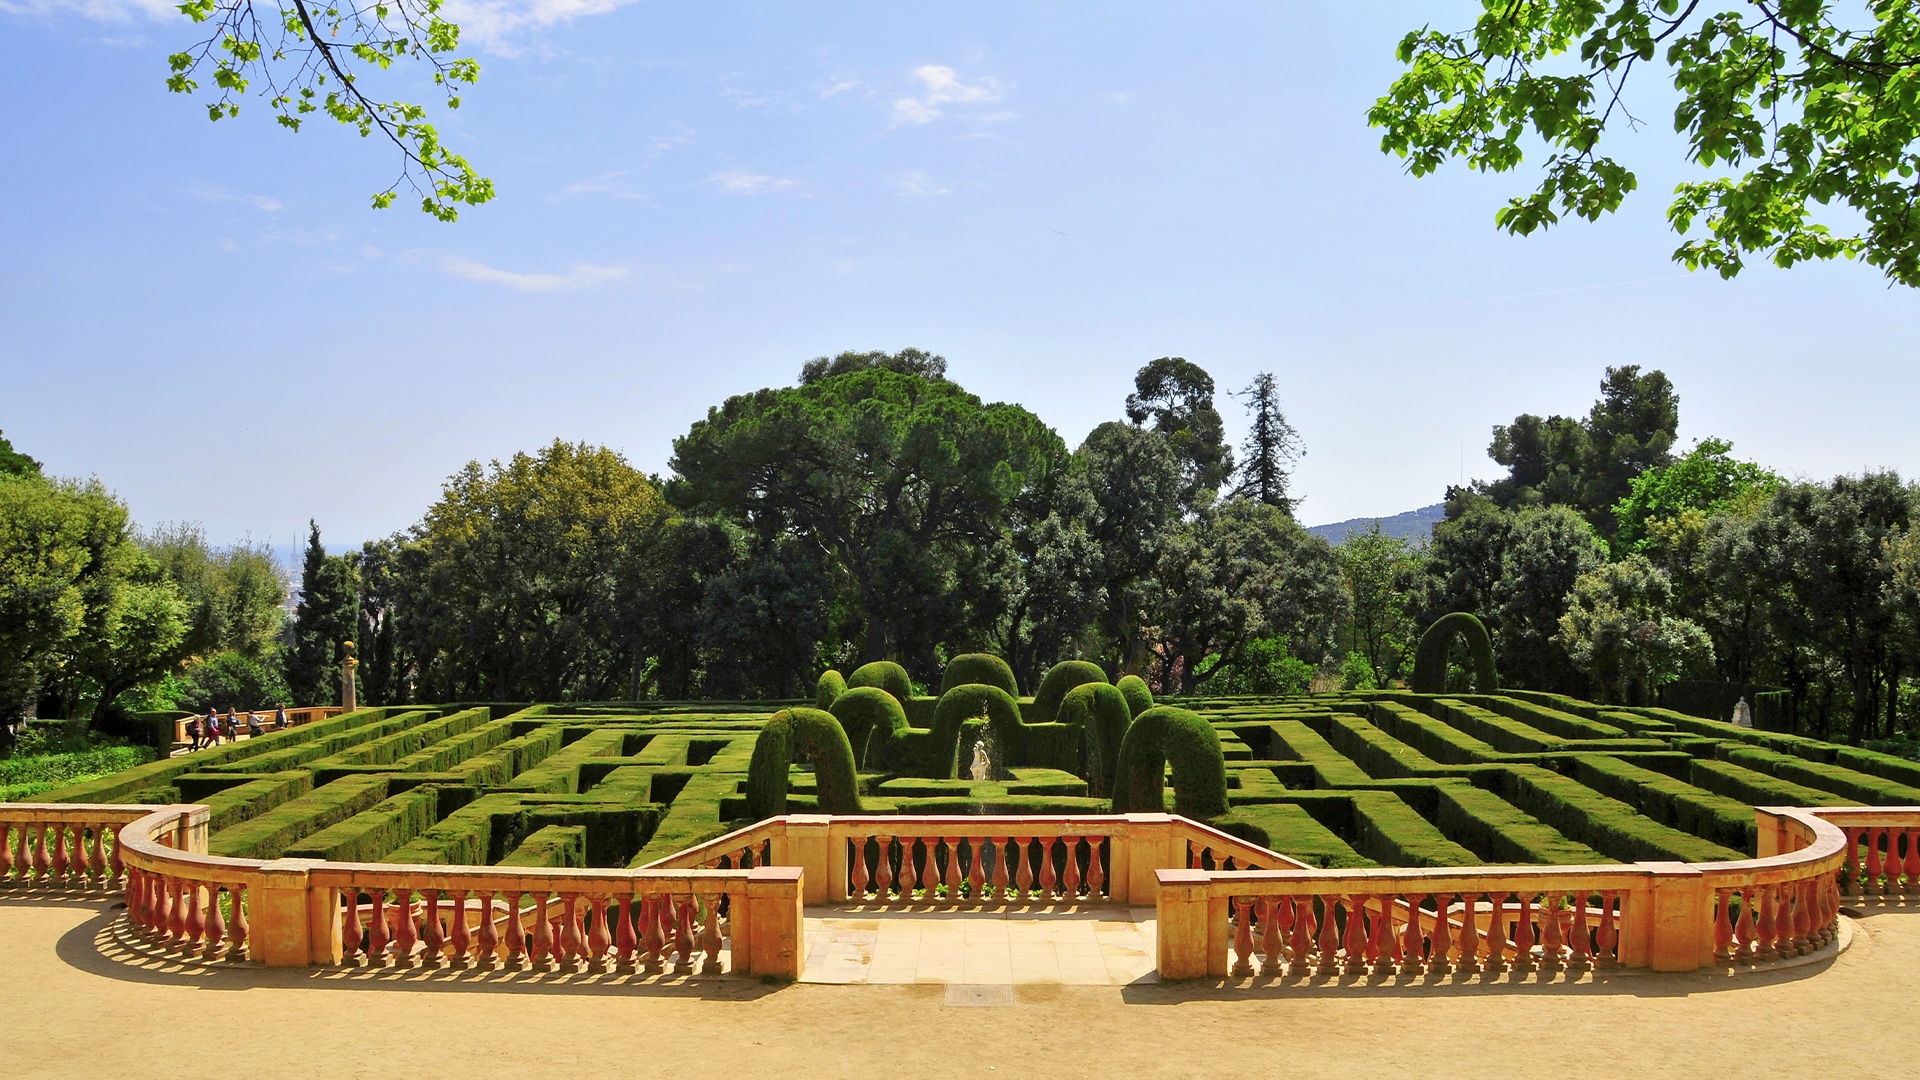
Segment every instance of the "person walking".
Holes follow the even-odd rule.
[[[219,734],[220,719],[217,710],[210,708],[203,729],[202,749],[217,745]]]
[[[186,725],[186,730],[190,741],[189,751],[196,751],[200,748],[202,736],[203,724],[198,714],[192,714]]]
[[[276,706],[274,726],[276,730],[284,730],[289,727],[290,723],[284,702],[280,702]]]
[[[238,734],[238,718],[234,707],[230,705],[223,726],[223,732],[229,744],[237,742]]]
[[[250,710],[247,715],[246,724],[250,738],[257,738],[263,734],[264,730],[259,721],[258,714]]]

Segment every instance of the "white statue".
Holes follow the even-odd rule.
[[[1744,696],[1738,700],[1734,712],[1732,722],[1736,727],[1747,728],[1753,728],[1751,709]]]
[[[969,770],[971,778],[975,781],[986,781],[992,779],[992,766],[985,739],[976,740],[972,761]]]

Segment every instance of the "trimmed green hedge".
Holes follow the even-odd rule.
[[[899,700],[886,691],[875,687],[856,687],[849,689],[835,700],[829,712],[839,721],[854,752],[857,766],[867,766],[873,753],[869,740],[875,738],[882,746],[898,732],[909,729],[906,714]]]
[[[158,755],[152,748],[145,746],[113,746],[75,752],[0,759],[0,787],[34,784],[56,785],[71,784],[153,762]]]
[[[848,688],[846,680],[837,670],[830,669],[822,673],[816,685],[815,703],[817,708],[828,711],[840,695],[844,694]]]
[[[904,667],[895,662],[883,660],[869,663],[857,668],[846,680],[846,688],[873,687],[886,691],[903,703],[912,697],[912,682]]]
[[[1108,681],[1104,670],[1091,662],[1075,660],[1058,663],[1048,670],[1035,692],[1032,705],[1036,722],[1055,723],[1058,707],[1067,692],[1080,685],[1091,683],[1104,683]]]
[[[1283,803],[1241,807],[1214,819],[1210,824],[1235,837],[1270,849],[1315,867],[1334,869],[1366,868],[1378,864],[1363,856],[1299,805]]]
[[[1148,683],[1138,675],[1128,674],[1122,676],[1115,684],[1127,701],[1131,716],[1136,718],[1154,706],[1154,699]]]
[[[1474,668],[1474,690],[1483,694],[1496,692],[1498,685],[1491,640],[1485,625],[1474,615],[1464,612],[1453,612],[1442,616],[1427,628],[1417,646],[1414,665],[1409,684],[1416,693],[1445,694],[1450,647],[1455,636],[1462,638],[1468,646]]]
[[[1756,849],[1756,820],[1752,806],[1611,756],[1580,754],[1573,759],[1576,778],[1585,786],[1626,803],[1654,820],[1752,857]]]
[[[940,690],[942,695],[957,686],[972,684],[980,684],[998,687],[1016,700],[1021,694],[1012,668],[1000,657],[983,652],[958,655],[948,662],[943,674]]]
[[[1318,789],[1346,788],[1365,783],[1372,778],[1362,766],[1338,750],[1304,722],[1293,720],[1280,720],[1268,726],[1274,733],[1274,744],[1269,753],[1278,758],[1302,761],[1312,768],[1314,779],[1313,786]]]
[[[586,827],[580,826],[549,825],[540,828],[528,836],[498,864],[504,866],[577,868],[586,866]]]
[[[1164,810],[1164,777],[1170,765],[1175,791],[1174,813],[1203,820],[1214,818],[1227,812],[1225,767],[1218,737],[1212,726],[1191,710],[1159,705],[1134,721],[1121,746],[1114,787],[1113,808],[1115,812],[1159,812]]]
[[[1484,790],[1464,780],[1435,780],[1435,823],[1446,837],[1490,863],[1561,864],[1595,864],[1615,861],[1528,815],[1492,791]]]
[[[379,803],[388,795],[388,782],[385,776],[347,776],[211,836],[208,849],[210,854],[239,858],[273,859],[281,857],[290,846],[312,834],[344,820]]]
[[[1920,790],[1836,766],[1824,764],[1755,747],[1731,747],[1723,745],[1719,756],[1731,763],[1764,772],[1778,779],[1828,792],[1860,804],[1883,806],[1920,805]]]
[[[181,800],[205,803],[209,808],[209,832],[218,832],[260,815],[290,801],[310,794],[313,789],[313,776],[308,770],[290,770],[253,779],[238,777],[239,782],[213,792],[182,786],[180,794]],[[180,783],[184,786],[191,777],[180,777]]]
[[[1620,861],[1663,861],[1706,862],[1738,860],[1742,853],[1657,822],[1625,802],[1604,795],[1574,780],[1538,766],[1516,765],[1487,774],[1499,794],[1515,806],[1568,837]]]
[[[856,814],[862,812],[852,747],[839,721],[831,713],[816,709],[796,708],[781,710],[766,722],[755,742],[748,771],[748,801],[757,819],[786,813],[789,765],[800,756],[813,762],[821,805],[825,813]]]
[[[1487,742],[1464,733],[1446,723],[1394,701],[1375,701],[1371,707],[1370,718],[1378,728],[1443,764],[1462,765],[1481,763],[1499,758],[1501,753]]]
[[[1390,791],[1356,791],[1351,793],[1356,850],[1382,865],[1424,867],[1467,866],[1480,865],[1483,861],[1471,851],[1445,836],[1443,832],[1413,809],[1400,794]]]
[[[1133,712],[1121,688],[1102,683],[1087,683],[1073,688],[1062,699],[1056,714],[1059,724],[1080,730],[1084,761],[1079,770],[1087,777],[1092,794],[1105,797],[1112,791],[1118,763],[1119,750],[1133,717]]]
[[[319,831],[288,847],[285,856],[352,862],[374,862],[426,831],[440,819],[441,788],[424,786],[392,796],[346,820]]]

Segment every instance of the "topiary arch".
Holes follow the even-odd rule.
[[[1164,811],[1164,776],[1170,764],[1175,792],[1175,813],[1204,821],[1227,813],[1226,775],[1223,752],[1215,729],[1195,712],[1168,706],[1157,706],[1134,720],[1121,743],[1113,796],[1113,813]]]
[[[816,685],[816,707],[822,710],[829,710],[840,695],[844,694],[848,688],[846,680],[839,671],[830,669],[822,673]]]
[[[1490,636],[1483,622],[1469,612],[1453,612],[1439,618],[1425,631],[1418,645],[1409,688],[1417,693],[1436,694],[1445,693],[1449,651],[1455,635],[1464,639],[1471,653],[1474,672],[1473,691],[1482,694],[1494,693],[1498,687]]]
[[[882,731],[881,740],[889,738],[895,730],[908,728],[908,721],[901,703],[886,691],[876,687],[853,687],[838,696],[829,710],[839,722],[852,748],[857,766],[869,767],[870,735],[875,730]]]
[[[750,761],[746,795],[749,808],[757,819],[786,813],[790,766],[798,755],[810,760],[815,768],[819,812],[830,814],[858,814],[862,809],[853,754],[846,732],[833,714],[813,708],[797,707],[776,712],[759,731]]]
[[[1058,723],[1081,729],[1082,762],[1081,774],[1088,782],[1090,796],[1105,797],[1111,791],[1120,749],[1132,720],[1132,711],[1122,689],[1105,683],[1087,683],[1074,688],[1065,695],[1056,714]]]
[[[941,695],[957,686],[975,684],[995,686],[1003,690],[1011,697],[1019,698],[1018,685],[1013,671],[1006,661],[995,655],[984,653],[958,655],[949,661],[944,671],[940,689]]]
[[[1099,666],[1087,661],[1074,660],[1057,663],[1044,675],[1033,699],[1033,722],[1054,723],[1059,705],[1067,692],[1079,685],[1108,682],[1106,674]]]
[[[876,687],[891,694],[903,704],[912,696],[912,682],[906,670],[896,662],[883,660],[870,662],[856,669],[845,681],[847,688]]]

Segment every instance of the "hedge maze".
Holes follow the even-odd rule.
[[[304,857],[361,862],[638,867],[767,815],[792,812],[892,814],[1083,814],[1170,809],[1324,867],[1731,860],[1754,854],[1754,805],[1920,805],[1920,762],[1656,709],[1612,708],[1529,691],[1447,695],[1384,691],[1313,697],[1191,699],[1157,704],[1137,677],[1111,684],[1093,664],[1060,664],[1026,697],[1002,662],[972,655],[952,662],[937,696],[916,696],[906,672],[887,662],[823,676],[813,703],[465,704],[371,708],[250,740],[164,759],[40,796],[52,802],[202,802],[212,807],[211,853],[250,858]]]

